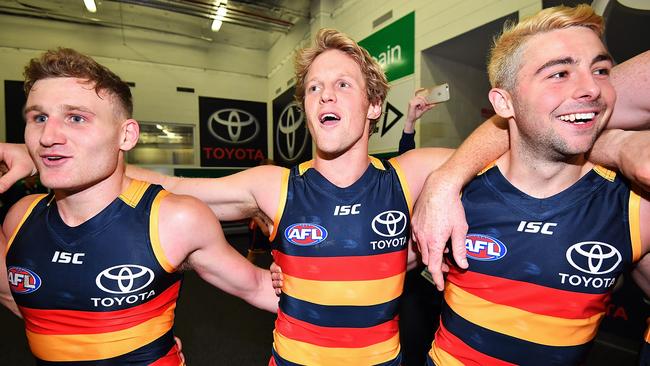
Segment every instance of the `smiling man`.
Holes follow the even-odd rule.
[[[488,67],[492,88],[489,98],[496,112],[509,122],[510,150],[464,189],[462,199],[469,225],[468,246],[469,271],[451,268],[444,294],[445,302],[439,328],[430,353],[429,364],[442,365],[470,364],[493,365],[525,364],[530,365],[577,365],[582,363],[606,310],[610,291],[618,275],[644,255],[650,246],[650,226],[641,224],[650,220],[650,204],[636,192],[616,173],[587,162],[586,155],[611,116],[616,96],[609,77],[612,61],[601,40],[603,20],[588,6],[582,5],[575,8],[560,7],[547,9],[505,30],[493,46]]]

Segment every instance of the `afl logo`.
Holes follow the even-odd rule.
[[[394,210],[383,212],[374,217],[371,225],[374,232],[379,235],[385,237],[394,237],[403,233],[407,225],[407,220],[406,216],[403,212]]]
[[[147,287],[154,279],[154,275],[153,271],[146,267],[138,265],[127,264],[115,266],[106,269],[97,275],[96,280],[96,285],[102,290],[108,293],[117,294],[127,294],[139,291]]]
[[[319,225],[307,223],[300,223],[289,226],[284,233],[286,239],[293,244],[301,246],[310,246],[315,245],[325,240],[328,234],[326,229]]]
[[[25,268],[11,266],[13,267],[9,267],[7,271],[8,281],[10,285],[11,292],[18,294],[26,294],[31,293],[37,290],[41,287],[42,282],[39,276],[33,271]]]
[[[596,275],[606,274],[613,271],[621,261],[622,257],[619,251],[613,246],[606,243],[594,241],[587,241],[574,244],[567,250],[566,255],[567,261],[576,269],[585,273]]]
[[[257,137],[260,131],[259,123],[255,117],[248,112],[238,109],[230,108],[220,110],[213,113],[207,120],[207,127],[211,134],[218,140],[230,144],[242,144],[250,141]]]
[[[495,261],[504,257],[507,253],[507,248],[502,242],[495,238],[486,235],[478,234],[467,234],[465,243],[468,257],[481,261]]]
[[[309,134],[304,122],[304,116],[302,109],[298,103],[292,102],[286,106],[280,114],[276,131],[276,146],[280,155],[285,161],[290,162],[294,161],[301,157],[308,144]]]

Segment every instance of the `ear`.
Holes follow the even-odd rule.
[[[508,91],[498,88],[492,88],[489,92],[488,96],[491,103],[495,111],[500,117],[508,119],[510,118],[514,118],[515,114],[511,96]]]
[[[137,121],[133,119],[128,119],[122,123],[120,134],[120,150],[125,151],[131,150],[137,143],[139,138],[139,125]]]
[[[367,119],[371,120],[378,119],[381,115],[382,107],[381,109],[381,104],[370,104],[368,108],[367,117]]]

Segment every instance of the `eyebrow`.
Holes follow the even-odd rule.
[[[94,115],[96,114],[93,111],[86,107],[78,105],[71,105],[65,104],[61,106],[61,110],[67,111],[76,110]],[[34,105],[27,107],[26,105],[23,110],[23,115],[25,115],[29,112],[34,111],[42,111],[45,109],[40,105]]]
[[[567,57],[565,58],[551,60],[542,65],[541,67],[536,70],[535,75],[539,74],[544,70],[551,67],[558,65],[569,65],[579,63],[571,57]],[[592,59],[591,64],[592,65],[598,62],[604,61],[608,61],[613,62],[612,57],[607,53],[601,53]]]

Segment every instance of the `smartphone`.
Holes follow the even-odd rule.
[[[417,96],[420,96],[425,98],[427,102],[431,104],[445,102],[450,99],[449,89],[449,85],[446,83],[443,84],[418,90],[416,93]]]

